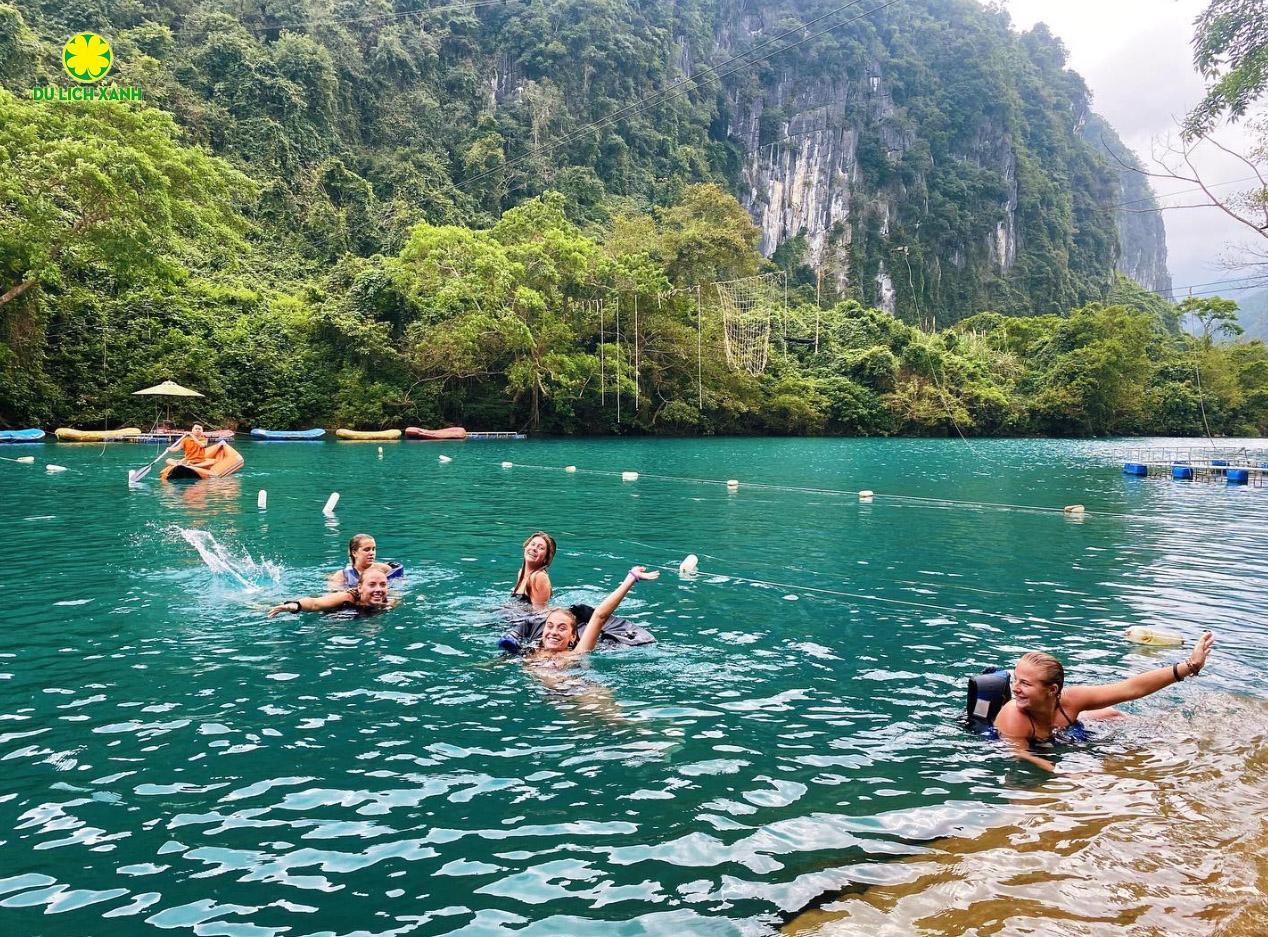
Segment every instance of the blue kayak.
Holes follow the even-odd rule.
[[[41,440],[45,437],[45,433],[42,429],[36,428],[16,430],[0,430],[0,442],[33,442]]]
[[[257,439],[268,440],[317,440],[325,435],[325,429],[317,428],[303,430],[273,430],[254,428],[250,432],[251,436]]]

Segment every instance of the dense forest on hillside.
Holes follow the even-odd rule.
[[[914,0],[868,15],[869,3],[793,32],[840,5],[799,0],[763,5],[715,1],[541,0],[442,6],[421,16],[389,3],[139,2],[0,5],[0,9],[0,425],[132,423],[152,415],[129,391],[169,377],[207,393],[199,415],[221,424],[284,426],[441,424],[554,432],[1027,433],[1202,432],[1261,432],[1268,423],[1268,355],[1261,344],[1231,346],[1178,334],[1176,308],[1117,276],[1116,175],[1080,136],[1089,96],[1055,40],[1041,29],[1015,37],[1003,16],[968,0]],[[744,181],[766,153],[789,148],[793,114],[817,113],[850,167],[841,223],[788,236],[767,259]],[[784,273],[789,289],[764,294],[774,328],[765,373],[753,374],[727,360],[724,297],[713,284],[770,272]],[[61,68],[61,43],[88,28],[113,43],[112,85],[142,87],[145,102],[33,101],[31,88],[72,85]],[[670,87],[654,107],[630,105]]]

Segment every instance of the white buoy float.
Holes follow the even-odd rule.
[[[508,469],[513,467],[513,462],[509,461],[501,461],[501,468]]]
[[[1185,643],[1182,636],[1170,632],[1139,626],[1133,626],[1126,629],[1124,636],[1128,641],[1144,645],[1167,647],[1180,647]]]
[[[330,516],[334,515],[335,509],[340,497],[339,492],[333,492],[327,500],[323,509],[323,514]]]
[[[569,465],[565,467],[564,471],[568,473],[574,473],[577,471],[577,467],[574,465]]]
[[[621,475],[622,481],[636,481],[639,477],[639,473],[634,471],[623,471]]]
[[[1063,512],[1067,515],[1083,515],[1085,512],[1085,507],[1081,504],[1067,505],[1063,508]]]
[[[257,508],[260,510],[266,510],[267,504],[267,492],[265,489],[261,489],[257,495]]]
[[[680,562],[678,571],[680,576],[686,578],[694,577],[698,570],[698,557],[694,554],[689,554]]]
[[[382,446],[379,446],[377,450],[377,457],[382,460],[384,451]]]
[[[452,462],[452,458],[446,455],[440,455],[438,458],[439,463],[446,464]]]
[[[875,494],[872,490],[860,490],[858,493],[859,500],[863,502],[871,502]]]
[[[730,479],[726,481],[726,487],[730,490],[734,490],[738,489],[740,482],[736,479]]]
[[[58,473],[67,471],[66,467],[50,463],[46,465],[46,471],[49,473]]]
[[[23,456],[16,458],[10,458],[0,457],[2,460],[22,464],[32,464],[35,460],[35,456]]]

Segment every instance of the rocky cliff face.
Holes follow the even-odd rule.
[[[1143,166],[1135,155],[1128,149],[1108,122],[1098,115],[1092,115],[1085,126],[1083,134],[1093,148],[1104,154],[1117,175],[1120,199],[1116,211],[1119,233],[1120,254],[1116,269],[1138,284],[1168,300],[1172,299],[1172,280],[1167,264],[1167,250],[1165,226],[1154,194],[1142,172]]]
[[[1058,312],[1107,296],[1120,252],[1130,273],[1152,287],[1166,274],[1143,272],[1158,254],[1145,235],[1149,216],[1131,215],[1121,250],[1113,206],[1123,183],[1083,135],[1089,97],[1081,78],[1065,68],[1065,50],[1043,27],[1018,36],[1004,14],[971,0],[906,0],[902,13],[836,15],[825,0],[669,0],[654,7],[669,29],[660,51],[675,86],[697,77],[691,105],[648,113],[655,131],[611,133],[570,157],[593,170],[609,194],[636,195],[640,179],[692,181],[687,164],[727,178],[760,229],[760,247],[768,257],[788,243],[805,244],[804,256],[780,259],[801,272],[808,267],[831,299],[849,297],[886,309],[910,321],[950,321],[988,308],[1007,313]],[[533,68],[499,56],[489,78],[490,110],[513,122],[526,80],[538,81]],[[623,76],[609,55],[593,59],[588,71],[564,70],[547,75],[573,105],[591,100],[595,83],[611,85]],[[599,16],[588,7],[577,6],[578,16]]]
[[[784,242],[802,235],[807,245],[805,260],[843,295],[853,295],[911,319],[953,318],[989,307],[1011,312],[1045,311],[1101,297],[1116,259],[1112,220],[1102,210],[1115,177],[1079,134],[1088,113],[1086,90],[1077,76],[1065,70],[1061,48],[1044,33],[1019,42],[1004,23],[995,39],[1015,64],[1000,73],[947,46],[952,24],[925,49],[892,37],[838,50],[832,62],[816,61],[811,69],[786,66],[760,83],[736,84],[726,94],[725,133],[741,152],[737,194],[761,230],[761,249],[769,256]],[[773,28],[753,13],[720,34],[715,56],[730,55],[741,41],[757,42]],[[1154,249],[1137,230],[1148,216],[1133,215],[1125,262],[1139,271],[1157,257]],[[952,20],[980,12],[930,0],[930,13]],[[1042,283],[1048,295],[1021,295]],[[1079,241],[1079,228],[1101,235]]]

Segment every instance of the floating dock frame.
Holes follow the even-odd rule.
[[[527,435],[522,433],[518,433],[511,431],[500,431],[496,432],[468,432],[466,436],[466,440],[486,441],[493,440],[510,441],[527,439]]]
[[[1230,485],[1246,485],[1257,488],[1268,487],[1268,450],[1244,448],[1142,447],[1126,450],[1122,458],[1124,474],[1133,477],[1168,476],[1177,481],[1221,482]]]

